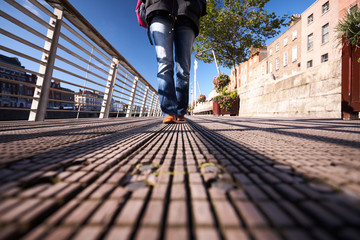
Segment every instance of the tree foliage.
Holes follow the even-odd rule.
[[[360,48],[360,12],[359,8],[356,7],[345,16],[339,23],[336,28],[337,33],[338,31],[339,37],[340,43],[344,37],[346,40],[345,44],[346,43],[358,47],[356,48]]]
[[[196,40],[194,50],[197,52],[210,48],[214,50],[219,64],[227,68],[233,67],[245,61],[250,58],[249,52],[250,48],[258,49],[264,46],[266,40],[279,34],[281,26],[287,26],[290,18],[286,15],[279,17],[274,12],[268,13],[265,8],[265,4],[270,0],[207,0],[207,14],[201,20],[200,33]],[[213,58],[210,52],[206,52],[196,57],[207,63],[213,62]]]

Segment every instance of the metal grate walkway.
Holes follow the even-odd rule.
[[[322,119],[274,119],[223,117],[188,117],[186,122],[169,125],[161,125],[161,118],[56,120],[41,122],[0,122],[0,239],[222,239],[276,240],[285,239],[303,240],[310,239],[360,239],[360,122]]]

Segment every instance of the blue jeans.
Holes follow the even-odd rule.
[[[150,31],[154,40],[156,53],[158,70],[157,74],[159,99],[164,118],[168,115],[174,115],[178,116],[186,114],[189,98],[189,84],[191,60],[192,46],[195,38],[195,34],[191,27],[185,26],[176,26],[172,32],[172,24],[170,20],[159,17],[154,17],[150,26]],[[175,51],[175,59],[176,85],[174,81],[174,70],[173,47]]]

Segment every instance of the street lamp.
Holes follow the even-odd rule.
[[[196,89],[197,83],[196,72],[198,67],[198,63],[196,59],[196,56],[201,56],[202,54],[203,53],[208,51],[212,51],[212,52],[216,66],[218,74],[218,75],[220,74],[219,69],[216,58],[214,50],[211,48],[200,51],[201,52],[196,53],[194,63],[194,95],[193,102],[195,102],[195,107],[196,105],[196,99],[197,101],[196,94]]]
[[[203,53],[208,51],[212,51],[212,52],[216,66],[218,74],[218,75],[220,74],[219,69],[216,58],[215,53],[213,49],[214,48],[208,48],[210,49],[206,49],[201,51],[195,54],[197,55],[194,56],[201,56],[202,54]],[[196,62],[196,59],[195,60]]]

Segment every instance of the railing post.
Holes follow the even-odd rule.
[[[145,107],[147,98],[148,90],[149,90],[149,86],[146,86],[145,94],[144,95],[143,100],[140,111],[139,117],[142,117],[144,114]]]
[[[62,22],[63,15],[63,11],[55,7],[54,12],[57,18],[50,18],[50,25],[54,27],[54,30],[48,29],[47,33],[47,37],[52,40],[45,42],[44,49],[48,52],[43,52],[42,56],[42,60],[46,61],[46,65],[40,65],[39,72],[39,76],[37,80],[31,107],[28,121],[44,121],[46,113],[47,104],[48,104],[51,82],[58,44]]]
[[[157,96],[156,100],[155,109],[154,116],[160,116],[161,108],[160,110],[159,101],[159,97]]]
[[[110,69],[108,77],[107,84],[105,91],[104,98],[103,100],[99,118],[108,118],[111,107],[112,98],[115,82],[117,74],[118,64],[119,63],[118,59],[114,58],[113,59]]]
[[[132,89],[129,101],[129,105],[127,111],[126,117],[131,117],[132,113],[132,110],[134,102],[135,96],[137,85],[138,77],[135,77],[133,83]]]
[[[156,116],[158,101],[158,97],[156,97],[155,102],[155,106],[153,110],[152,111],[151,116],[154,116],[152,117]]]
[[[150,103],[149,112],[147,114],[148,117],[152,116],[153,106],[153,102],[155,94],[155,92],[153,92]]]

